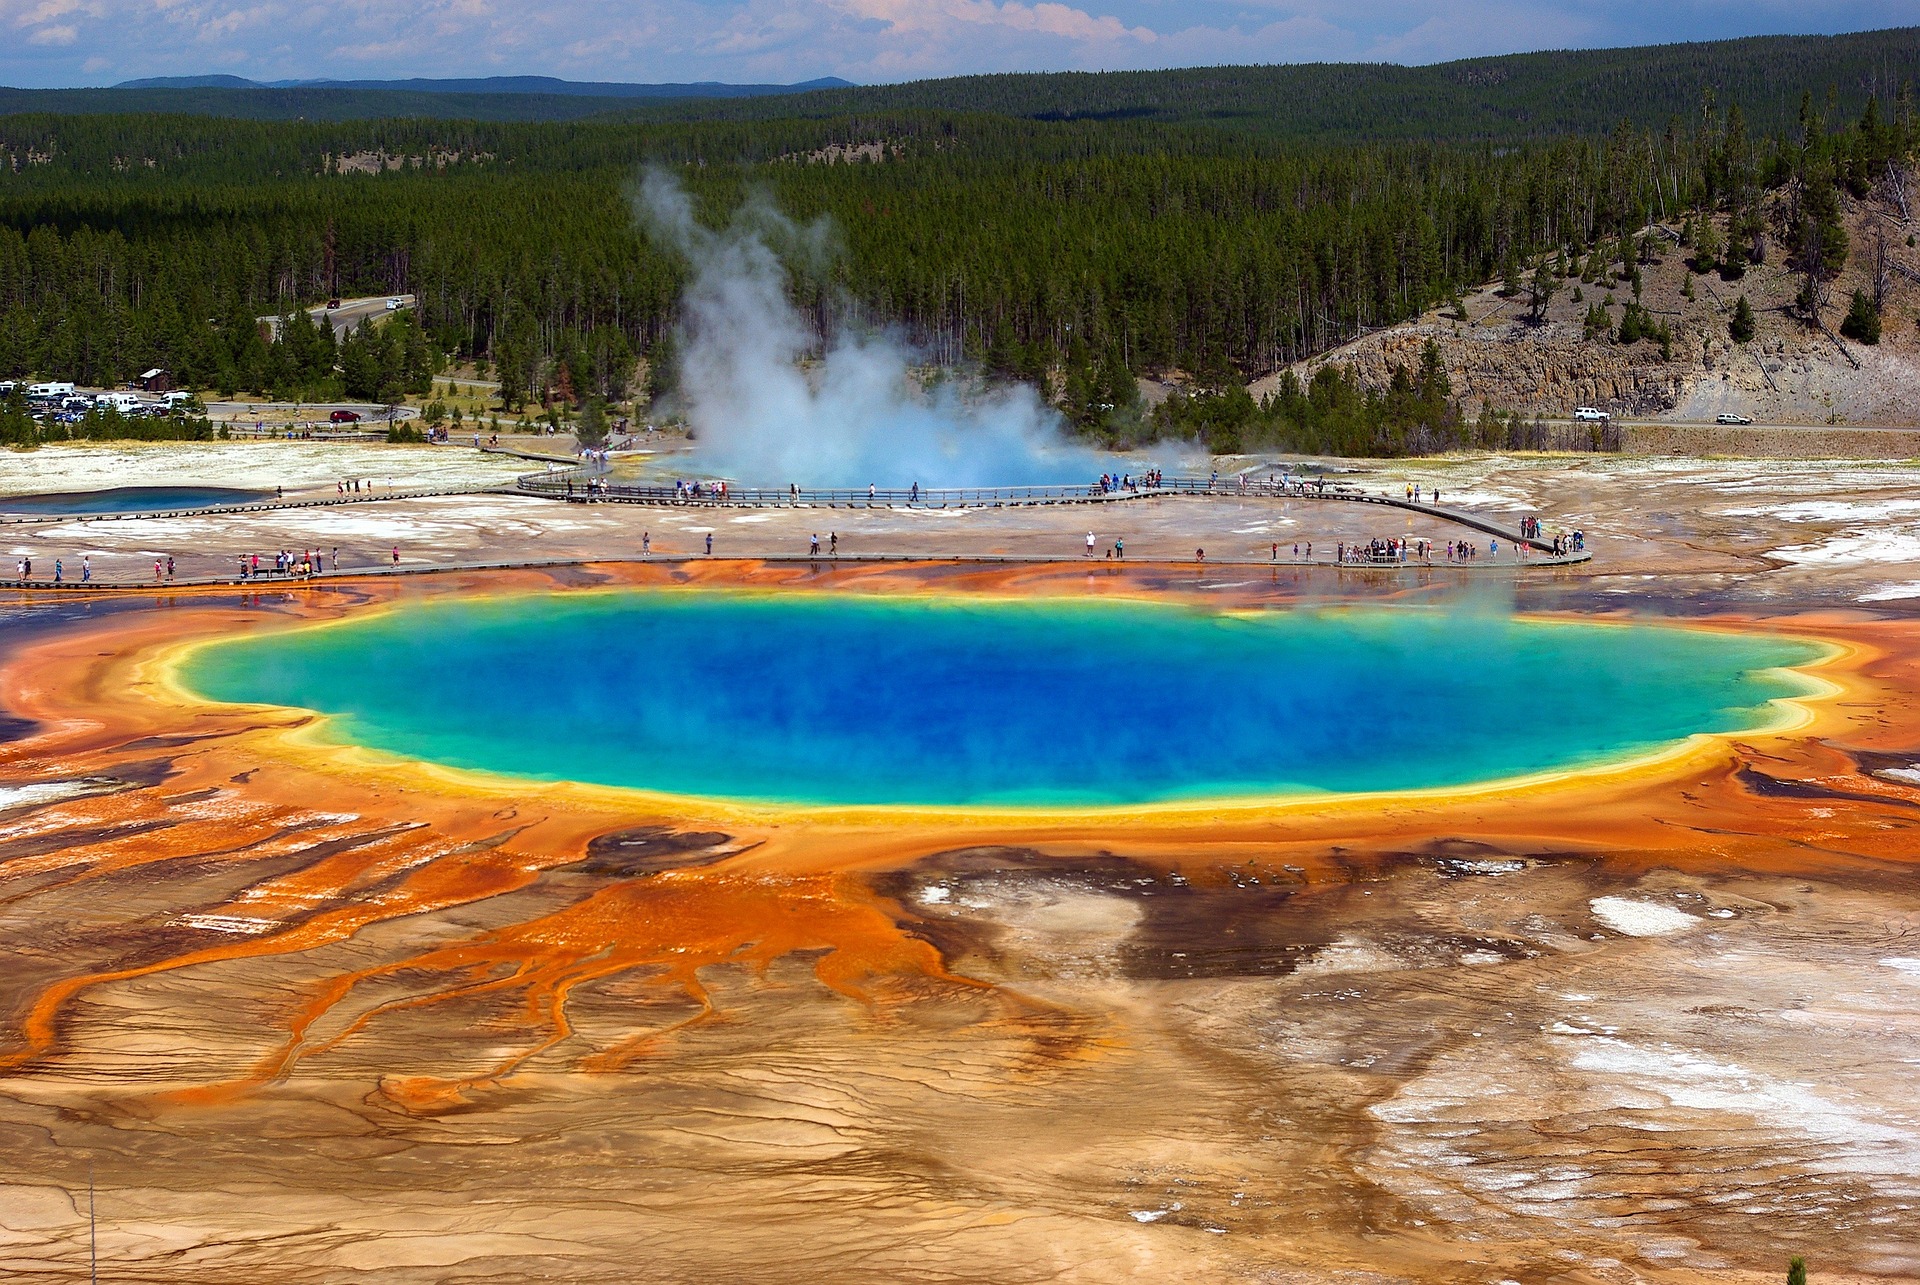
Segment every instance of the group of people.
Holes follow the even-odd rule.
[[[266,575],[307,578],[325,572],[329,566],[338,571],[338,550],[336,546],[329,554],[318,549],[295,551],[283,549],[273,556],[266,569]],[[263,575],[261,554],[239,556],[239,576],[241,580],[260,579]]]
[[[1113,543],[1105,548],[1105,559],[1110,561],[1124,559],[1124,539],[1116,537]],[[1094,532],[1088,531],[1085,542],[1085,556],[1091,559],[1096,545],[1096,537]]]
[[[1156,469],[1146,472],[1137,478],[1130,474],[1120,475],[1102,472],[1097,482],[1098,494],[1110,494],[1120,490],[1133,491],[1158,488],[1162,477],[1160,470]]]
[[[1375,538],[1363,544],[1356,542],[1352,544],[1341,543],[1337,546],[1336,561],[1353,564],[1403,563],[1408,560],[1411,548],[1416,544],[1430,546],[1426,541],[1414,541],[1402,537],[1398,538]]]
[[[16,569],[18,579],[23,585],[33,578],[32,557],[24,556],[17,559]],[[56,558],[51,582],[57,586],[65,583],[64,561]],[[82,555],[80,583],[91,583],[91,566],[90,555]],[[171,576],[172,559],[168,558],[167,565]]]
[[[821,540],[816,532],[811,534],[809,554],[813,557],[818,557],[821,553]],[[836,532],[830,532],[828,539],[828,556],[837,556],[838,537]],[[711,552],[710,544],[707,552]]]
[[[349,478],[337,482],[336,486],[337,494],[341,495],[354,494],[365,492],[371,493],[373,488],[371,479],[359,478]],[[387,489],[392,490],[391,477],[386,480]]]
[[[1551,541],[1551,555],[1558,557],[1584,550],[1584,531],[1576,530],[1570,533],[1556,534]],[[1544,538],[1543,527],[1538,517],[1528,516],[1521,520],[1521,536],[1526,540],[1538,542]]]
[[[679,501],[692,501],[709,500],[715,502],[724,502],[728,493],[728,483],[722,480],[704,482],[696,480],[676,480],[674,484],[674,500]]]

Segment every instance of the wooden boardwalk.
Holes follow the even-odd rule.
[[[1415,513],[1504,540],[1527,556],[1483,557],[1452,562],[1419,558],[1341,561],[1334,557],[1247,559],[1128,558],[1111,560],[1046,554],[966,554],[937,550],[847,554],[652,555],[374,565],[303,576],[267,573],[243,577],[236,573],[165,580],[134,579],[0,578],[0,588],[77,594],[97,591],[159,593],[191,588],[281,589],[355,578],[634,563],[670,564],[713,561],[816,565],[915,564],[1141,567],[1212,569],[1294,568],[1344,573],[1483,574],[1551,570],[1589,562],[1588,551],[1553,554],[1551,541],[1529,538],[1480,514],[1364,491],[1349,484],[1313,485],[1185,477],[1165,479],[1155,487],[1044,486],[995,488],[865,489],[734,488],[697,494],[669,485],[608,484],[597,469],[582,467],[523,476],[505,484],[427,487],[253,501],[238,504],[97,514],[33,514],[0,517],[0,526],[250,514],[459,495],[502,494],[576,503],[625,503],[677,508],[815,508],[861,510],[984,508],[1160,502],[1172,500],[1305,501],[1371,504]]]
[[[1368,492],[1350,484],[1317,485],[1256,481],[1243,484],[1237,476],[1224,479],[1189,477],[1164,478],[1158,485],[1102,488],[1098,484],[986,488],[868,489],[748,488],[706,489],[696,493],[668,484],[610,483],[597,469],[583,468],[527,475],[517,480],[514,488],[528,494],[575,503],[622,503],[685,508],[813,508],[858,510],[1011,508],[1037,506],[1155,502],[1167,499],[1321,501],[1373,504],[1413,512],[1550,554],[1552,542],[1528,537],[1485,516],[1464,510],[1445,508],[1386,493]]]
[[[1590,561],[1590,553],[1519,560],[1506,560],[1338,562],[1331,558],[1230,559],[1132,558],[1113,559],[1035,554],[962,554],[930,551],[826,555],[772,554],[730,556],[668,553],[539,559],[388,564],[332,570],[311,575],[262,573],[257,576],[223,575],[173,578],[168,580],[96,578],[86,583],[71,577],[58,584],[44,576],[22,582],[18,577],[0,578],[0,588],[80,596],[90,592],[163,594],[184,589],[223,588],[262,592],[292,590],[345,581],[470,572],[554,569],[617,565],[679,566],[698,563],[809,566],[825,572],[837,566],[884,565],[998,565],[1075,567],[1119,573],[1131,569],[1183,569],[1191,571],[1309,570],[1346,576],[1477,575],[1566,568]]]

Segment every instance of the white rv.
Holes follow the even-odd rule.
[[[75,392],[75,385],[71,382],[56,382],[37,383],[28,387],[28,394],[30,398],[45,400],[50,400],[71,395]]]

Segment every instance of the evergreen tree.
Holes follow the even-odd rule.
[[[1559,287],[1549,266],[1543,261],[1534,271],[1529,279],[1528,290],[1530,320],[1537,324],[1544,321],[1549,303]]]
[[[608,436],[604,405],[600,397],[596,395],[588,397],[582,408],[580,416],[574,427],[574,434],[580,446],[585,449],[598,450],[605,446]]]
[[[1746,296],[1742,294],[1738,299],[1729,326],[1729,335],[1736,342],[1743,344],[1752,341],[1756,332],[1756,323],[1753,311]]]
[[[1881,337],[1881,317],[1870,296],[1863,290],[1857,289],[1853,292],[1849,309],[1840,326],[1840,334],[1864,344],[1877,345]]]
[[[679,376],[677,347],[672,329],[662,332],[648,351],[647,392],[650,402],[657,407],[677,391]]]

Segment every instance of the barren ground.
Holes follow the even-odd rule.
[[[1047,552],[1078,561],[1088,525],[1135,556],[1265,557],[1273,544],[1407,533],[1408,515],[1320,502],[1213,499],[1002,511],[661,509],[472,495],[254,514],[0,527],[11,550],[139,574],[157,552],[223,572],[239,552],[340,545],[343,562],[617,558],[691,553],[712,529],[717,559],[87,601],[6,594],[0,686],[11,738],[0,751],[0,975],[0,1274],[48,1284],[88,1278],[88,1171],[96,1182],[101,1280],[163,1282],[852,1281],[1763,1282],[1804,1252],[1821,1282],[1920,1277],[1920,1112],[1908,1072],[1920,1057],[1920,630],[1920,503],[1905,465],[1489,456],[1357,467],[1365,487],[1439,486],[1446,504],[1586,531],[1594,563],[1548,574],[1171,566],[1048,571],[752,565],[834,530],[852,552]],[[178,638],[446,591],[565,590],[626,579],[897,591],[1132,592],[1235,603],[1391,599],[1684,617],[1812,633],[1851,645],[1844,696],[1802,732],[1734,740],[1670,767],[1530,790],[1180,819],[865,823],[647,807],[552,785],[465,787],[286,742],[274,716],[175,707],[139,661]],[[275,478],[328,491],[336,474],[487,481],[518,468],[464,453],[278,444],[130,452],[85,474],[88,485]],[[0,459],[0,492],[48,490],[47,453]]]

